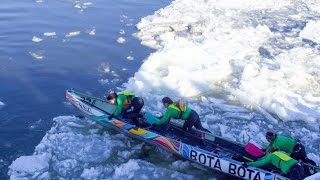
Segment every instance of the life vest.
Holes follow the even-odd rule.
[[[134,93],[128,91],[124,91],[117,94],[122,94],[128,96],[134,96]]]
[[[177,107],[178,107],[181,112],[185,112],[186,110],[186,106],[184,102],[180,100],[181,101],[179,101],[175,103]]]
[[[291,157],[284,153],[278,151],[271,153],[275,155],[278,157],[282,160],[284,161],[288,161],[292,159]]]
[[[176,102],[172,104],[171,104],[167,107],[174,109],[178,111],[179,113],[178,117],[175,118],[180,119],[181,119],[182,115],[186,110],[186,106],[183,101],[180,101]]]
[[[123,103],[123,108],[125,108],[125,109],[129,107],[131,104],[133,96],[134,98],[134,93],[127,91],[123,91],[125,92],[121,92],[117,94],[125,95],[126,97],[126,98]]]

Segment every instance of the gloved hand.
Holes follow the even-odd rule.
[[[242,165],[241,166],[245,168],[249,167],[248,166],[247,162],[242,162]]]
[[[108,116],[108,118],[110,121],[113,117],[114,119],[114,114],[112,114]]]

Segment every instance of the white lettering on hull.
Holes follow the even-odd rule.
[[[205,153],[191,149],[190,148],[189,154],[189,158],[192,160],[209,167],[213,169],[221,171],[232,175],[246,179],[255,180],[260,180],[264,179],[265,174],[258,171],[242,167],[241,165],[234,163],[228,161],[221,158],[215,157]]]

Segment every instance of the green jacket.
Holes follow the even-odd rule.
[[[298,162],[298,161],[285,154],[281,152],[277,151],[278,152],[271,153],[264,156],[260,159],[258,161],[250,162],[248,164],[249,166],[260,167],[269,163],[270,163],[281,170],[283,173],[287,174],[289,170],[292,166]]]
[[[279,148],[281,152],[282,151],[283,151],[290,154],[292,153],[294,148],[297,143],[297,141],[295,139],[280,135],[277,135],[274,141],[273,141],[268,145],[266,149],[271,148],[269,147]]]
[[[131,104],[131,100],[134,98],[134,94],[129,92],[120,92],[122,93],[118,93],[117,96],[116,102],[117,106],[113,114],[114,116],[118,116],[122,111],[123,108],[126,108]]]
[[[172,118],[177,119],[179,119],[180,114],[181,112],[179,108],[172,104],[171,105],[170,104],[166,110],[165,114],[155,123],[158,125],[159,125],[163,124]],[[182,114],[180,119],[184,120],[186,120],[189,116],[191,112],[191,109],[188,107],[186,107],[186,109]]]

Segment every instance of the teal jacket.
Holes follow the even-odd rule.
[[[167,122],[168,121],[172,118],[177,119],[187,120],[191,112],[191,109],[188,107],[186,107],[186,110],[182,112],[180,110],[176,105],[172,104],[171,105],[170,104],[166,110],[165,114],[156,122],[157,125],[161,125]],[[181,115],[180,117],[180,113],[182,113]]]

